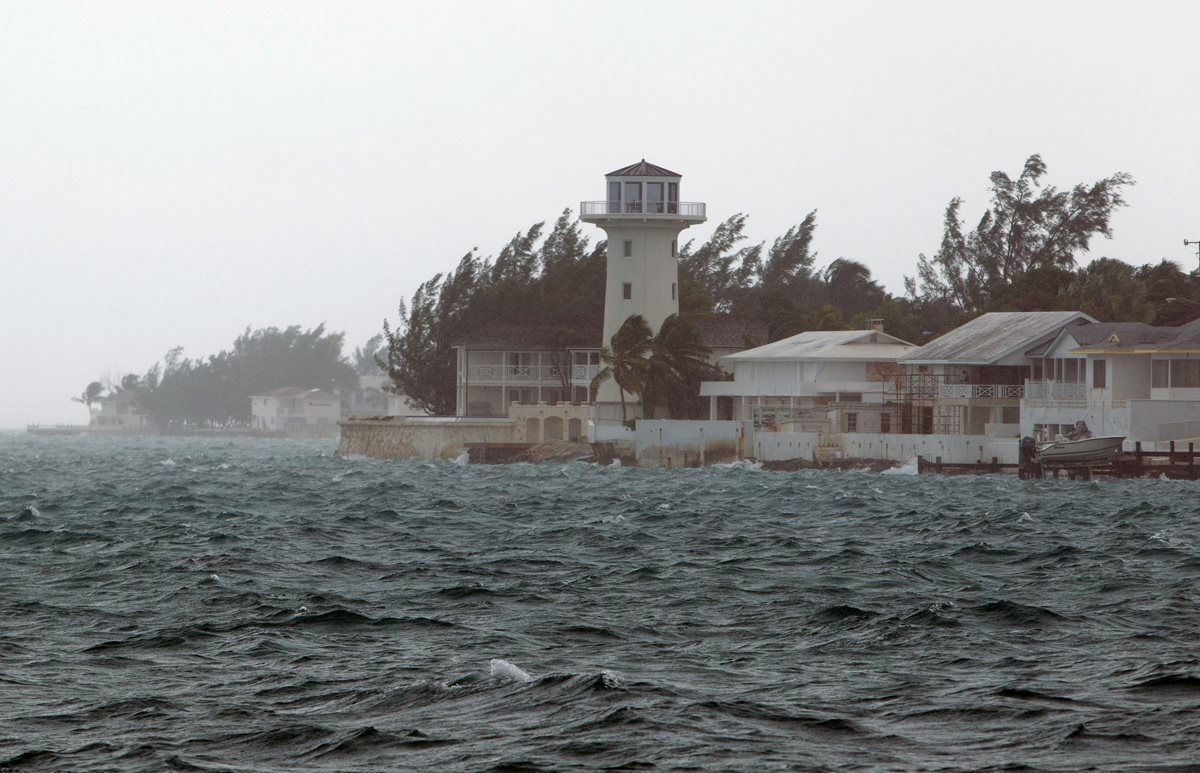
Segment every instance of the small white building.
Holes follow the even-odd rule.
[[[733,374],[733,381],[703,382],[700,395],[710,397],[710,420],[726,419],[752,421],[755,429],[821,432],[885,432],[898,431],[899,413],[893,402],[904,378],[897,360],[917,347],[877,329],[846,331],[811,331],[723,357],[719,363]]]
[[[295,387],[286,387],[251,397],[252,427],[257,430],[282,433],[292,437],[336,437],[338,433],[338,423],[341,416],[340,399],[327,390]]]
[[[124,391],[95,399],[91,407],[91,416],[89,425],[91,429],[106,431],[146,431],[152,428],[153,424],[151,415],[143,410],[138,394],[133,391]]]

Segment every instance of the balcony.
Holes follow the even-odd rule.
[[[679,220],[691,222],[703,222],[706,218],[706,204],[701,202],[623,201],[586,201],[580,203],[580,218],[586,222],[611,219],[645,219],[650,218],[668,220]]]
[[[1025,397],[1032,399],[1053,400],[1082,400],[1088,398],[1088,385],[1083,383],[1067,383],[1056,381],[1033,381],[1027,380],[1025,387]]]
[[[1024,397],[1026,388],[1022,385],[969,384],[953,384],[943,383],[938,385],[938,398],[944,400],[964,399],[969,400],[1015,400]]]
[[[515,365],[493,364],[475,364],[468,368],[469,384],[495,384],[516,383],[533,384],[538,383],[557,385],[561,383],[560,368],[554,365]]]
[[[574,365],[572,371],[572,384],[579,385],[588,386],[601,369],[601,365]]]

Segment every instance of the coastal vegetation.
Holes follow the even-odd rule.
[[[1134,179],[1124,172],[1064,189],[1045,184],[1047,164],[1035,153],[1015,178],[1000,170],[990,175],[991,202],[972,229],[965,228],[962,198],[951,199],[943,215],[943,238],[935,253],[918,255],[915,270],[899,296],[886,291],[861,261],[841,256],[820,267],[813,246],[818,221],[815,208],[770,244],[747,242],[748,214],[736,213],[722,221],[704,243],[688,242],[679,249],[680,309],[676,331],[627,330],[605,343],[605,375],[616,380],[623,394],[639,394],[646,405],[666,407],[671,416],[687,416],[699,409],[686,403],[697,390],[677,387],[695,381],[699,372],[692,366],[703,346],[689,322],[714,313],[732,313],[767,323],[771,341],[806,331],[862,328],[869,319],[881,319],[890,334],[921,344],[988,311],[1081,310],[1100,319],[1179,324],[1195,316],[1186,304],[1170,302],[1169,298],[1197,298],[1200,278],[1167,260],[1138,266],[1106,256],[1079,267],[1098,236],[1111,237],[1112,219]],[[455,341],[517,310],[553,322],[568,315],[603,315],[605,242],[590,248],[570,210],[564,210],[543,240],[541,222],[518,234],[492,259],[469,250],[452,272],[437,275],[420,285],[407,304],[402,298],[396,328],[384,321],[386,351],[380,358],[394,385],[415,406],[435,415],[454,412]],[[687,336],[687,353],[670,365],[672,344]],[[569,338],[569,330],[556,329],[559,338]]]
[[[971,229],[964,225],[964,200],[952,198],[943,214],[943,236],[936,252],[920,254],[901,294],[888,293],[860,260],[842,255],[821,266],[814,244],[818,222],[815,208],[769,243],[748,240],[749,214],[736,213],[717,224],[708,240],[686,242],[679,250],[679,311],[657,331],[631,320],[613,340],[604,342],[602,378],[616,380],[622,397],[638,395],[648,414],[684,418],[702,414],[698,382],[722,377],[710,363],[697,321],[714,314],[734,314],[766,324],[771,341],[809,330],[858,329],[879,318],[889,333],[917,344],[925,342],[988,311],[1080,310],[1102,320],[1142,321],[1158,325],[1178,325],[1195,317],[1195,310],[1173,298],[1200,301],[1200,276],[1166,260],[1140,265],[1105,256],[1079,266],[1098,236],[1112,236],[1112,219],[1134,179],[1124,172],[1064,189],[1046,183],[1047,165],[1033,154],[1014,178],[999,170],[990,175],[991,202]],[[126,394],[159,425],[229,426],[250,421],[250,395],[288,386],[329,389],[355,387],[359,374],[386,372],[393,391],[405,395],[412,406],[436,416],[455,413],[456,342],[515,313],[537,321],[545,336],[537,345],[563,353],[584,341],[579,320],[603,317],[606,258],[604,241],[590,245],[571,209],[564,209],[548,229],[543,221],[515,234],[493,257],[470,248],[450,272],[435,274],[399,303],[398,323],[384,321],[381,333],[343,357],[344,334],[298,327],[246,329],[229,350],[191,360],[177,347],[141,376],[128,374],[112,383],[92,382],[75,400],[88,406],[105,396]]]
[[[359,383],[353,364],[342,353],[344,334],[327,332],[322,324],[306,330],[294,325],[283,329],[271,327],[252,330],[248,327],[235,340],[231,348],[205,358],[186,358],[180,346],[173,349],[143,375],[127,374],[109,385],[92,382],[78,400],[89,405],[102,397],[124,395],[160,429],[174,426],[219,427],[249,424],[251,416],[251,396],[287,386],[324,389],[353,388]],[[360,350],[358,356],[360,364],[365,357]]]

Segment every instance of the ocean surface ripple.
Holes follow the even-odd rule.
[[[162,771],[437,770],[967,770],[1190,769],[1200,754],[1200,486],[1173,481],[1024,482],[1005,476],[943,478],[846,472],[772,473],[747,465],[668,471],[577,464],[489,466],[337,458],[329,443],[253,440],[0,436],[0,769]]]

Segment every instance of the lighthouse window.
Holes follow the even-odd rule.
[[[621,184],[615,181],[608,182],[608,213],[620,213]]]
[[[671,298],[673,301],[677,300],[677,284],[672,282],[671,289]]]
[[[642,212],[642,186],[640,182],[626,182],[624,185],[624,198],[625,211],[628,213],[638,213]]]
[[[622,294],[623,300],[632,300],[632,282],[623,282],[622,285]]]
[[[647,213],[660,214],[664,212],[663,201],[663,190],[664,184],[661,182],[648,182],[646,185],[646,209]]]
[[[678,183],[671,182],[667,184],[668,213],[675,214],[678,212]]]
[[[673,258],[677,257],[677,241],[673,240],[671,243],[671,255]]]
[[[624,240],[623,248],[625,249],[623,253],[624,257],[629,258],[633,256],[633,240]]]

